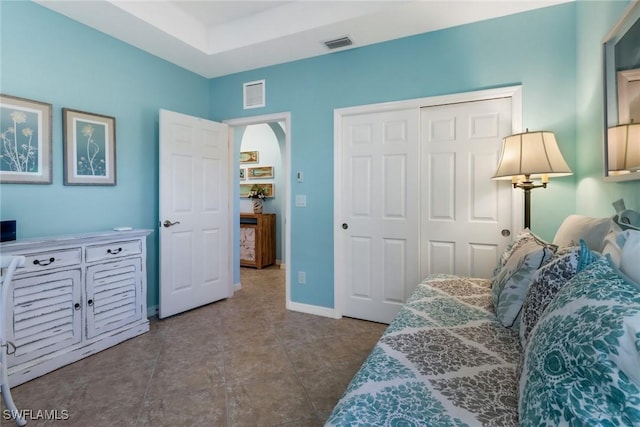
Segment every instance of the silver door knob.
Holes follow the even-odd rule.
[[[179,221],[174,222],[168,221],[170,220],[165,220],[163,224],[163,226],[167,228],[180,223]]]
[[[504,229],[501,231],[501,235],[504,237],[509,237],[511,233],[509,229]]]

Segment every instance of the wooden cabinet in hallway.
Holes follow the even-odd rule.
[[[240,265],[244,267],[255,267],[259,269],[275,263],[275,226],[276,214],[256,214],[242,213],[240,216]]]

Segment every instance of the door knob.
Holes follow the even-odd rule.
[[[501,235],[504,237],[509,237],[511,233],[509,229],[504,229],[501,231]]]
[[[349,227],[347,223],[343,223],[342,226],[342,228],[346,230]]]
[[[170,220],[165,220],[163,224],[165,228],[166,227],[167,228],[180,223],[179,221],[174,222],[168,221]]]

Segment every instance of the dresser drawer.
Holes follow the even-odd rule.
[[[64,249],[51,251],[47,251],[28,254],[23,254],[25,257],[25,262],[24,267],[17,270],[17,274],[22,274],[51,269],[60,267],[77,265],[81,263],[81,248],[73,248],[71,249]]]
[[[105,244],[88,246],[86,248],[86,262],[91,262],[119,258],[142,253],[142,240],[132,240],[130,241],[113,242]]]

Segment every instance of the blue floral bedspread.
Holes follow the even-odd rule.
[[[517,331],[505,328],[496,318],[492,307],[490,281],[446,275],[432,275],[423,280],[389,326],[349,385],[327,421],[326,426],[512,426],[518,425],[516,369],[520,359],[521,349]]]

